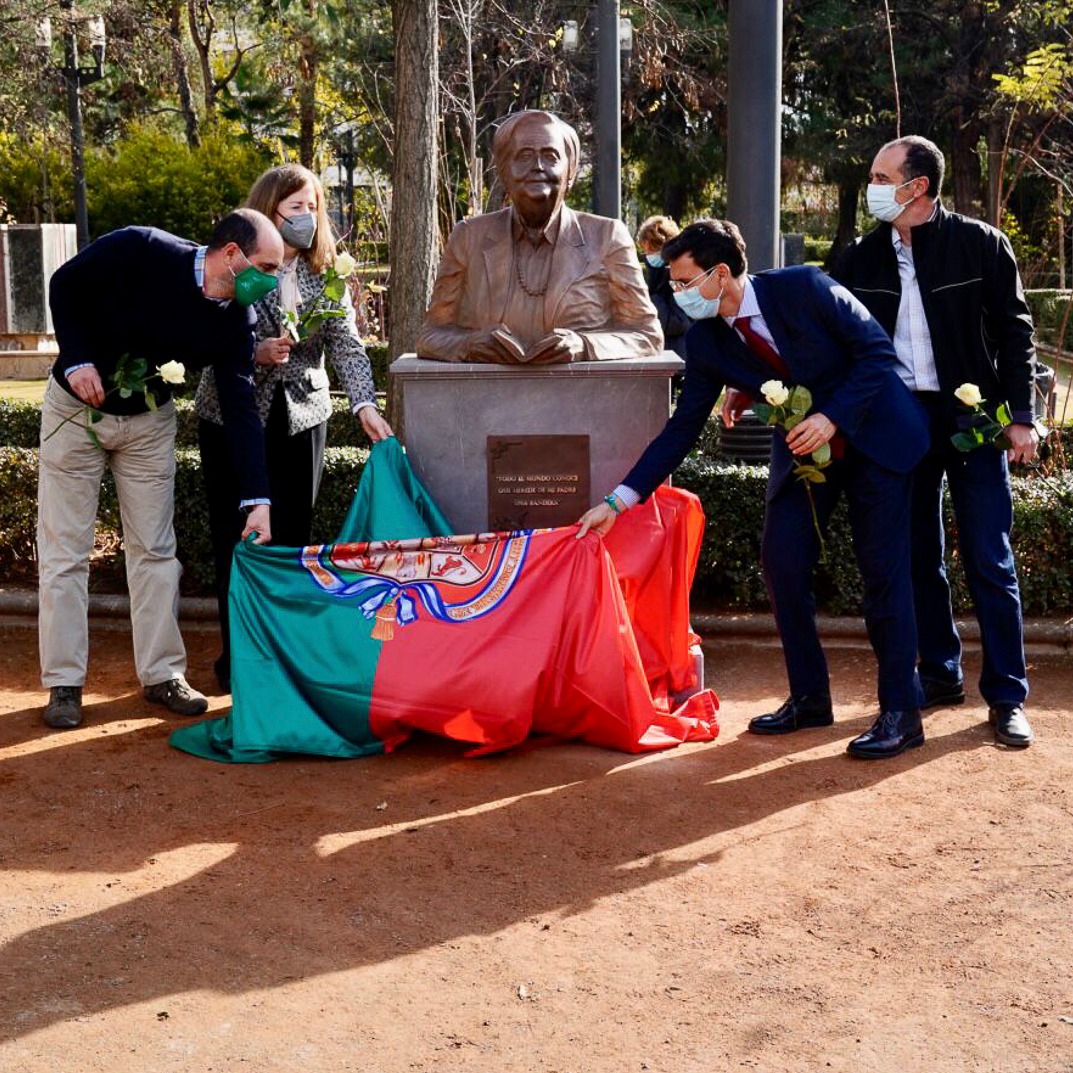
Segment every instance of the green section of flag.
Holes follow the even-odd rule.
[[[268,762],[284,754],[304,753],[334,757],[356,757],[380,752],[384,746],[369,727],[369,708],[381,643],[370,636],[375,621],[356,614],[352,603],[322,591],[300,562],[300,549],[240,544],[234,552],[230,590],[233,708],[230,715],[176,730],[169,739],[176,748],[220,762]],[[449,534],[449,523],[416,479],[397,440],[390,438],[374,446],[338,541],[343,543]]]
[[[392,437],[374,444],[349,511],[336,541],[358,543],[372,541],[419,538],[452,534],[450,524],[415,476],[397,439]]]

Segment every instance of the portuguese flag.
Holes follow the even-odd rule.
[[[631,578],[621,583],[605,543],[592,534],[578,541],[575,527],[496,534],[450,535],[446,521],[416,480],[396,439],[375,444],[339,542],[296,549],[243,543],[235,549],[231,586],[233,708],[230,715],[175,730],[170,740],[177,748],[220,762],[264,762],[296,753],[351,758],[393,750],[415,729],[467,742],[475,754],[507,749],[537,731],[631,752],[665,748],[685,741],[712,740],[718,732],[715,694],[703,690],[672,713],[668,697],[690,681],[688,622],[659,622],[642,632],[643,657],[628,613],[661,601],[666,605],[668,581],[654,568],[656,535],[662,525],[665,545],[678,554],[689,542],[696,501],[687,493],[661,488],[650,511],[629,512],[615,529],[639,527],[639,542],[629,544]],[[680,583],[693,569],[681,566]]]

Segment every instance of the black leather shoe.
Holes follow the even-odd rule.
[[[71,729],[79,726],[82,720],[82,688],[78,686],[59,686],[50,688],[50,699],[43,713],[43,720],[46,725],[55,729]]]
[[[897,756],[905,750],[923,745],[924,735],[919,708],[902,711],[889,711],[881,713],[870,729],[851,741],[846,748],[849,754],[862,759],[880,759]]]
[[[750,722],[748,728],[751,733],[770,735],[790,733],[801,729],[831,726],[834,720],[830,697],[826,695],[812,695],[796,697],[791,696],[774,712],[755,717]]]
[[[1023,706],[1019,705],[1002,705],[989,708],[989,721],[993,727],[996,739],[1005,745],[1022,748],[1028,747],[1034,739],[1034,734],[1026,717]]]
[[[965,703],[965,695],[963,683],[955,683],[921,677],[921,684],[923,695],[923,700],[920,706],[921,711],[937,707],[957,706]]]

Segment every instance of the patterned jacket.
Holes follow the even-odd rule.
[[[255,365],[256,404],[262,424],[266,424],[277,383],[283,383],[287,405],[289,436],[326,422],[331,412],[328,378],[324,358],[327,353],[354,410],[362,403],[375,402],[375,391],[370,362],[357,333],[353,306],[348,291],[343,298],[347,316],[328,319],[309,337],[291,348],[288,362],[274,365]],[[277,288],[253,307],[257,317],[256,334],[258,342],[281,335],[279,312],[279,292]],[[223,423],[212,367],[204,370],[195,398],[195,408],[199,417],[217,424]],[[321,292],[322,278],[313,272],[303,257],[299,257],[296,269],[299,294],[299,314]]]

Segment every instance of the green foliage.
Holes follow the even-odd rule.
[[[37,402],[0,398],[0,446],[8,446],[20,448],[34,448],[38,447],[41,424],[41,405]]]
[[[96,151],[86,158],[88,212],[93,237],[125,226],[137,224],[158,227],[184,237],[200,240],[206,239],[216,220],[243,202],[253,182],[270,163],[269,157],[247,144],[236,140],[219,128],[206,133],[199,148],[191,149],[162,132],[142,126],[118,143],[111,151]]]
[[[33,577],[36,571],[36,517],[37,451],[28,447],[1,446],[0,451],[0,572],[4,578],[26,580]]]
[[[26,139],[9,132],[0,132],[0,197],[7,205],[7,213],[11,219],[0,221],[24,223],[50,222],[53,216],[61,220],[74,218],[73,198],[69,156],[65,158],[55,146],[46,145],[41,138]],[[42,177],[48,177],[48,198],[46,202]]]
[[[804,259],[806,263],[815,264],[826,264],[831,252],[832,242],[831,238],[806,235],[805,242]]]
[[[1062,346],[1066,350],[1073,349],[1073,313],[1070,313],[1070,307],[1073,302],[1073,291],[1054,289],[1026,290],[1025,295],[1031,310],[1038,340],[1054,347]],[[1065,338],[1061,337],[1063,325],[1065,325]]]

